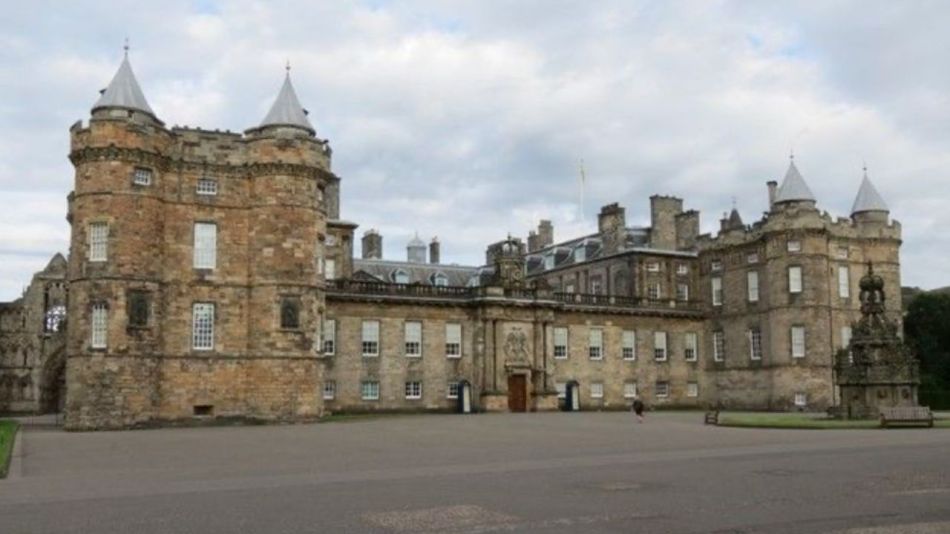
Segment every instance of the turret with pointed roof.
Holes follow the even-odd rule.
[[[315,135],[315,130],[307,117],[308,113],[301,105],[291,81],[288,66],[286,76],[279,92],[272,106],[259,126],[250,130],[256,130],[268,127],[293,127],[305,130],[311,135]]]
[[[774,204],[776,205],[785,203],[798,202],[809,202],[814,204],[816,200],[813,194],[797,168],[792,156],[788,169],[784,178],[776,193]]]
[[[888,212],[889,208],[868,177],[866,168],[865,167],[863,178],[852,208],[852,215],[865,212]]]
[[[128,46],[126,46],[124,56],[119,68],[108,86],[101,91],[101,95],[91,110],[94,115],[97,111],[111,108],[143,112],[152,118],[158,120],[146,99],[133,72],[128,56]]]

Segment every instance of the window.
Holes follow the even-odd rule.
[[[393,281],[398,284],[408,284],[410,281],[409,275],[405,270],[400,269],[393,272]]]
[[[713,306],[720,306],[723,304],[722,281],[721,277],[714,277],[710,279],[711,283],[712,300]]]
[[[755,303],[759,301],[759,277],[757,271],[749,271],[747,274],[747,294],[748,302]]]
[[[585,261],[586,257],[586,247],[582,245],[578,247],[574,250],[574,262],[580,262]]]
[[[667,361],[667,332],[654,332],[654,356],[657,361]]]
[[[677,264],[676,270],[676,274],[679,275],[688,275],[689,271],[689,267],[687,264],[679,263],[681,264]]]
[[[142,328],[148,326],[149,312],[149,303],[148,292],[136,290],[130,290],[127,295],[127,311],[128,325],[131,327]]]
[[[793,358],[804,358],[806,354],[805,333],[805,326],[793,326],[790,331],[791,343],[791,354]]]
[[[679,283],[681,284],[677,284],[677,292],[676,296],[678,301],[684,302],[689,300],[689,285],[684,283]]]
[[[213,223],[195,223],[194,228],[194,249],[193,266],[197,269],[214,269],[216,265],[216,235],[217,225]]]
[[[362,356],[375,357],[379,355],[379,321],[362,321],[361,344]]]
[[[193,350],[212,350],[214,347],[214,321],[215,305],[211,303],[195,303],[193,306]]]
[[[648,285],[648,299],[653,300],[659,300],[661,297],[661,285],[659,282],[655,282]]]
[[[592,278],[590,282],[590,292],[593,294],[602,294],[602,283],[600,278]]]
[[[624,398],[635,398],[638,394],[637,382],[625,382],[624,385]]]
[[[103,222],[96,222],[90,224],[88,228],[89,254],[89,261],[107,261],[108,224]]]
[[[436,286],[449,286],[449,279],[445,274],[441,273],[437,273],[433,279],[433,284]]]
[[[133,172],[133,184],[137,185],[146,186],[150,185],[152,181],[152,170],[145,168],[135,168]]]
[[[322,398],[325,400],[331,400],[335,399],[336,387],[336,383],[333,381],[328,381],[323,383],[322,394]]]
[[[836,250],[836,257],[839,259],[847,259],[849,255],[849,248],[845,245],[839,245]]]
[[[801,251],[801,242],[797,240],[789,240],[787,243],[787,248],[788,252],[797,252]]]
[[[327,319],[324,321],[323,334],[323,354],[327,356],[331,356],[335,354],[335,337],[336,323],[335,319]]]
[[[107,347],[108,308],[106,304],[101,302],[92,304],[91,317],[91,329],[90,344],[93,349],[106,349]]]
[[[554,343],[554,358],[559,359],[566,359],[568,356],[568,328],[564,327],[555,327],[553,331]]]
[[[575,287],[573,283],[569,283],[565,285],[565,289],[564,292],[567,293],[571,294],[575,293]]]
[[[850,349],[850,343],[852,336],[852,328],[849,326],[842,326],[840,332],[841,342],[841,346],[843,349]],[[849,350],[848,355],[848,359],[849,363],[853,363],[853,353]]]
[[[716,260],[711,260],[710,265],[710,270],[714,272],[717,272],[722,270],[722,264],[721,260],[715,259]]]
[[[636,335],[634,330],[624,330],[622,333],[622,359],[631,361],[636,359]]]
[[[62,331],[65,325],[66,315],[66,305],[58,304],[49,307],[44,315],[44,332],[58,332]]]
[[[802,266],[790,266],[788,269],[788,274],[789,292],[793,294],[798,294],[802,292]]]
[[[657,398],[668,398],[670,391],[669,383],[664,381],[660,381],[655,383],[655,394]]]
[[[202,178],[198,179],[196,187],[196,194],[201,195],[208,195],[210,196],[217,195],[218,190],[217,183],[214,179]]]
[[[327,280],[336,279],[335,270],[335,259],[326,259],[324,263],[324,267],[325,279]]]
[[[298,329],[300,326],[300,317],[301,303],[299,297],[282,297],[280,303],[280,329]]]
[[[687,397],[694,397],[692,398],[698,397],[698,382],[687,382]]]
[[[849,266],[845,265],[840,265],[838,268],[838,292],[840,298],[850,298]]]
[[[363,381],[361,384],[361,398],[364,400],[379,400],[379,381]]]
[[[595,360],[599,360],[603,358],[603,330],[596,328],[589,329],[589,358]]]
[[[558,394],[559,399],[566,399],[566,383],[562,382],[555,382],[555,388]]]
[[[747,263],[752,264],[758,263],[759,259],[759,257],[757,253],[751,253],[747,255]]]
[[[459,382],[451,382],[448,384],[447,395],[447,399],[455,399],[459,398],[460,386]]]
[[[600,399],[604,397],[604,392],[603,383],[595,382],[590,384],[590,394],[591,398]]]
[[[445,331],[446,341],[446,356],[450,358],[460,358],[462,353],[461,350],[461,324],[455,323],[447,323]]]
[[[796,393],[794,398],[794,402],[795,406],[800,407],[805,407],[807,404],[807,395],[804,393]]]
[[[422,323],[415,321],[408,321],[404,323],[405,345],[405,355],[408,357],[420,357],[422,354]]]
[[[748,329],[749,346],[750,350],[750,360],[762,360],[762,349],[761,332],[758,327]]]
[[[647,262],[646,267],[648,272],[660,272],[660,263],[658,262]]]
[[[409,400],[417,400],[422,398],[422,385],[421,381],[406,381],[405,384],[405,398]]]
[[[698,360],[698,337],[696,333],[692,332],[684,333],[684,360],[694,362]]]
[[[724,332],[720,330],[717,330],[712,333],[713,339],[713,361],[720,362],[724,361],[725,351],[725,347],[724,345],[725,341]]]
[[[555,258],[553,253],[549,253],[544,256],[544,268],[547,270],[553,269],[555,265]]]

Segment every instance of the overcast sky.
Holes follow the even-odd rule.
[[[791,149],[822,210],[847,217],[860,181],[862,162],[904,230],[902,283],[928,288],[950,284],[950,2],[836,1],[810,2],[617,2],[573,1],[263,2],[264,1],[7,2],[0,23],[0,300],[13,300],[55,251],[67,252],[66,197],[73,183],[67,127],[88,117],[90,108],[119,65],[124,37],[130,37],[132,65],[151,107],[165,123],[242,131],[259,123],[275,97],[289,59],[297,92],[320,136],[331,140],[335,172],[342,177],[342,217],[383,233],[386,258],[405,259],[405,244],[416,230],[422,238],[440,237],[444,262],[482,263],[485,245],[509,233],[522,236],[542,218],[553,219],[556,240],[594,231],[598,206],[616,201],[627,207],[628,225],[649,224],[649,194],[672,194],[684,198],[686,207],[701,210],[703,231],[714,231],[719,217],[735,203],[748,224],[766,210],[766,181],[783,177]],[[583,209],[579,200],[578,161],[583,158],[588,178]]]

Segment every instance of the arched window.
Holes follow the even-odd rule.
[[[439,272],[433,276],[433,285],[438,286],[449,286],[449,281],[448,276],[443,273]]]
[[[401,284],[408,284],[410,281],[409,273],[402,269],[396,269],[392,274],[392,279],[394,283]]]

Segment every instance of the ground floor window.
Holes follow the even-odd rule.
[[[323,384],[322,396],[324,400],[331,400],[335,399],[336,385],[335,381],[328,381]]]
[[[361,385],[361,396],[363,400],[379,400],[379,382],[375,381],[364,381]]]
[[[591,398],[599,399],[603,398],[604,394],[604,388],[603,383],[595,382],[596,383],[591,383],[590,388],[590,392]]]
[[[799,392],[795,394],[794,400],[795,406],[802,407],[807,406],[807,394]]]
[[[698,397],[698,382],[687,382],[687,397]]]
[[[670,387],[669,382],[664,381],[656,382],[655,393],[657,398],[665,398],[669,397],[670,391]]]
[[[452,382],[448,384],[447,399],[456,399],[459,397],[460,387],[460,382]]]
[[[566,399],[566,383],[562,382],[555,382],[555,388],[558,394],[559,399]]]
[[[421,381],[409,381],[405,383],[405,398],[412,400],[421,399],[422,395],[422,385]]]
[[[624,398],[635,398],[638,393],[637,388],[637,384],[634,382],[628,382],[624,384]]]

